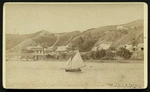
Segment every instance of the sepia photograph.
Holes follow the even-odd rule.
[[[7,89],[143,89],[147,88],[148,81],[147,76],[148,78],[148,61],[147,57],[148,49],[148,9],[148,5],[143,2],[104,2],[98,3],[90,2],[84,3],[74,2],[58,3],[54,2],[48,3],[36,2],[8,2],[3,4],[3,87]]]

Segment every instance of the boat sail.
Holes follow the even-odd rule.
[[[85,66],[86,66],[83,62],[82,58],[78,50],[77,52],[73,58],[71,60],[71,56],[67,62],[67,66],[66,70],[67,72],[70,71],[70,72],[81,71],[80,67],[81,68]]]

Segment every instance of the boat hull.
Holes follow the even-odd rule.
[[[66,72],[81,72],[81,69],[65,69]]]

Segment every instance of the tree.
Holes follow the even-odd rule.
[[[52,58],[50,59],[55,58],[51,55],[50,54],[46,55],[46,58],[48,59]]]
[[[113,53],[111,49],[107,49],[109,50],[106,50],[105,58],[109,59],[113,59],[115,55],[115,53]]]
[[[96,51],[91,51],[90,53],[90,57],[93,59],[100,59],[105,56],[106,52],[103,48],[102,50]]]
[[[81,57],[85,60],[90,60],[91,59],[90,54],[91,53],[87,52],[83,54],[81,54]]]
[[[96,59],[96,51],[91,51],[90,54],[90,56],[92,59]]]
[[[111,51],[115,51],[116,50],[115,47],[111,47],[113,46],[109,47],[109,48]]]
[[[138,40],[134,38],[132,38],[131,43],[134,47],[135,46],[138,44]]]
[[[95,43],[97,41],[91,38],[87,38],[89,39],[85,40],[82,46],[81,51],[86,51],[84,52],[89,51],[90,51]]]
[[[105,56],[106,52],[103,48],[102,50],[96,52],[96,58],[99,59]]]
[[[128,50],[124,48],[120,48],[116,53],[117,55],[126,59],[128,59],[132,56],[132,52],[131,52]]]

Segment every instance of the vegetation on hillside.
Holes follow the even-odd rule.
[[[114,59],[116,55],[124,58],[127,59],[131,58],[132,54],[131,52],[123,48],[118,49],[120,50],[116,50],[120,44],[130,44],[134,46],[135,46],[140,43],[144,43],[143,24],[143,20],[138,20],[132,22],[120,25],[114,25],[104,26],[96,28],[92,28],[84,31],[82,32],[76,31],[72,32],[60,33],[51,33],[47,31],[43,30],[40,31],[35,33],[22,35],[6,34],[6,50],[17,51],[21,51],[27,47],[34,45],[39,45],[45,48],[55,45],[56,46],[63,46],[68,45],[71,51],[72,50],[79,49],[80,52],[87,52],[81,56],[85,59]],[[96,46],[98,46],[103,43],[110,43],[111,47],[110,49],[106,50],[101,50],[94,52],[91,51],[92,48]],[[117,29],[117,26],[123,26],[127,28],[125,29]],[[63,54],[62,52],[60,57],[63,57],[68,55]],[[116,52],[116,53],[113,52],[117,51]]]

